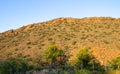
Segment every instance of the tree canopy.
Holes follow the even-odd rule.
[[[94,57],[91,53],[88,48],[83,48],[82,50],[81,48],[77,55],[77,57],[76,64],[75,64],[77,68],[82,69],[86,69],[91,70],[95,71],[93,70],[103,70],[103,68],[100,64]]]
[[[48,62],[50,64],[54,64],[54,66],[59,65],[59,66],[63,64],[67,61],[67,57],[65,53],[62,49],[58,49],[57,46],[53,45],[49,46],[46,50],[45,48],[44,53],[45,58]]]

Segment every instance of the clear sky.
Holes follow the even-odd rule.
[[[100,16],[107,16],[119,18],[120,16],[120,0],[0,0],[0,32],[3,32],[10,29],[15,29],[25,25],[34,23],[41,22],[56,18],[63,17],[70,17],[81,18],[85,17]]]

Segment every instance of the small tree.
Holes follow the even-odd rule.
[[[85,49],[80,49],[80,50],[77,55],[76,65],[78,69],[83,69],[92,70],[94,72],[96,70],[103,70],[103,68],[100,64],[89,51],[89,49],[87,48],[83,48]]]
[[[44,50],[44,54],[45,58],[47,61],[49,65],[48,68],[49,66],[49,72],[51,72],[51,70],[56,68],[56,69],[63,66],[66,62],[67,60],[67,58],[64,51],[60,49],[59,50],[56,46],[52,45],[53,46],[49,46],[48,48]]]
[[[89,52],[88,49],[89,48],[83,48],[85,49],[81,49],[77,55],[77,59],[76,64],[77,67],[83,69],[88,67],[90,62],[91,62],[92,58],[92,57]]]

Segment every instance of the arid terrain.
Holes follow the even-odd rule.
[[[89,18],[80,18],[82,19],[74,18],[59,18],[44,22],[40,23],[28,24],[30,25],[24,26],[15,30],[9,30],[0,34],[0,60],[2,61],[10,57],[14,57],[21,58],[25,59],[31,63],[32,63],[41,55],[41,51],[45,49],[49,46],[51,45],[55,45],[64,50],[66,50],[66,52],[70,52],[72,56],[70,57],[69,61],[73,61],[77,52],[77,50],[87,46],[94,56],[101,64],[106,65],[106,64],[120,55],[120,20],[119,18],[103,17],[91,17]]]

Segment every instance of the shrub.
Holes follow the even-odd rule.
[[[74,45],[78,42],[74,41],[73,40],[72,45]]]
[[[77,57],[77,59],[75,63],[75,67],[78,67],[76,68],[83,70],[81,69],[85,69],[95,71],[95,70],[98,71],[96,70],[101,71],[103,71],[104,70],[102,66],[100,64],[94,57],[90,52],[88,49],[89,48],[85,48],[83,49],[82,49],[78,52]]]
[[[56,46],[52,45],[53,46],[50,46],[46,49],[45,50],[43,53],[44,53],[45,58],[48,62],[50,65],[59,66],[65,63],[66,59],[66,56],[64,51],[60,49],[59,50]]]
[[[27,70],[28,72],[29,68],[28,64],[24,61],[19,59],[11,58],[9,59],[8,59],[5,61],[0,63],[0,74],[16,74],[20,73],[25,74]]]
[[[87,67],[88,66],[90,61],[92,60],[92,56],[89,54],[88,49],[89,48],[83,48],[85,49],[81,49],[77,55],[76,65],[77,67],[82,69]]]
[[[110,62],[109,65],[113,70],[120,69],[120,57],[119,57],[115,59]]]

